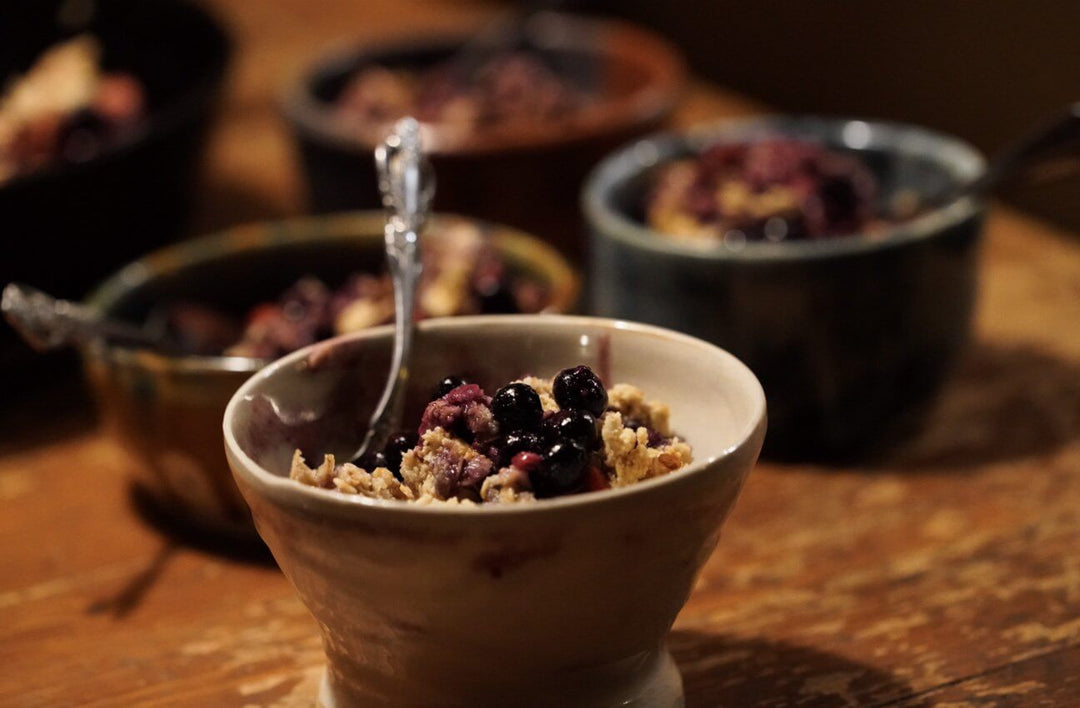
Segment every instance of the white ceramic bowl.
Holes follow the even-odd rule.
[[[626,488],[519,505],[460,507],[373,500],[300,485],[286,478],[293,449],[344,454],[355,447],[382,387],[393,333],[387,327],[337,339],[295,353],[263,369],[239,389],[226,410],[224,428],[227,456],[260,533],[320,626],[329,665],[320,700],[327,706],[682,706],[682,681],[662,642],[719,537],[719,530],[757,456],[765,433],[765,398],[754,375],[731,355],[708,343],[663,329],[611,320],[557,316],[458,317],[420,323],[412,376],[414,416],[436,382],[448,373],[463,373],[488,389],[527,372],[546,377],[567,366],[586,363],[611,382],[630,382],[671,406],[673,428],[694,446],[695,461],[689,468]]]

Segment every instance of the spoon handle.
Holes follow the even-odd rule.
[[[1080,101],[1069,106],[1064,113],[1053,120],[1040,126],[1007,147],[995,157],[988,169],[969,191],[979,193],[992,190],[1007,179],[1017,175],[1031,165],[1052,157],[1070,161],[1067,167],[1073,170],[1080,164],[1080,155],[1076,154],[1080,145]]]
[[[54,298],[34,288],[18,283],[10,283],[4,288],[0,304],[0,309],[8,321],[32,347],[40,351],[46,351],[67,345],[83,343],[98,339],[134,345],[159,346],[161,342],[134,325],[103,319],[91,310],[77,303]]]
[[[419,250],[421,232],[428,215],[434,190],[434,177],[430,165],[422,153],[418,122],[411,118],[404,118],[396,124],[392,133],[376,150],[375,157],[383,203],[388,212],[384,233],[388,264],[394,287],[395,309],[395,333],[390,377],[371,421],[360,454],[380,450],[400,424],[405,394],[410,371],[410,357],[415,329],[414,316],[417,287],[422,269]]]

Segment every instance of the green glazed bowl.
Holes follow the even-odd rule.
[[[233,482],[224,457],[221,420],[230,397],[245,380],[269,362],[263,359],[221,356],[173,356],[151,351],[99,343],[82,347],[83,365],[108,428],[133,457],[137,484],[162,512],[177,520],[229,536],[254,537],[249,512]],[[263,223],[236,228],[158,250],[126,266],[102,283],[85,302],[106,315],[141,323],[155,304],[176,299],[196,300],[240,313],[256,303],[272,300],[303,275],[311,273],[334,281],[354,271],[378,271],[383,265],[383,212],[368,211]],[[546,313],[572,312],[578,296],[579,278],[551,247],[533,237],[502,226],[480,223],[511,271],[534,277],[550,292]],[[435,218],[444,222],[463,218],[444,215]]]

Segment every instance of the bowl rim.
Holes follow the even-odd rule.
[[[169,0],[175,9],[190,13],[200,21],[205,34],[197,45],[208,49],[207,54],[212,57],[207,73],[199,77],[183,91],[176,94],[146,115],[130,138],[108,146],[98,154],[85,162],[71,163],[52,161],[27,173],[19,174],[0,184],[0,191],[28,189],[60,179],[83,176],[92,173],[99,165],[114,163],[150,144],[156,143],[177,130],[204,110],[204,106],[213,102],[220,91],[233,54],[232,41],[218,13],[204,3],[191,2],[187,0]]]
[[[625,246],[657,255],[698,261],[739,263],[804,261],[875,252],[931,238],[963,222],[977,217],[986,210],[983,197],[966,196],[934,208],[908,221],[892,225],[871,238],[858,234],[847,236],[775,243],[747,242],[736,250],[721,243],[703,245],[672,239],[611,206],[607,197],[614,188],[664,161],[674,153],[689,149],[692,153],[715,142],[742,142],[756,137],[755,132],[768,131],[781,136],[799,138],[799,131],[854,128],[853,135],[867,135],[873,132],[909,143],[906,152],[920,153],[916,146],[937,162],[958,168],[969,181],[977,180],[986,171],[986,159],[977,149],[962,139],[924,127],[906,123],[847,117],[795,114],[770,114],[762,116],[714,121],[681,130],[660,132],[624,145],[603,159],[587,176],[581,195],[581,207],[594,239],[616,241]],[[868,140],[864,145],[847,144],[848,149],[858,151],[874,144]]]
[[[393,326],[385,326],[344,335],[291,353],[257,372],[240,386],[230,399],[222,420],[226,454],[235,477],[240,478],[260,495],[278,504],[306,510],[350,515],[351,519],[369,513],[413,518],[417,515],[440,518],[528,516],[569,511],[626,500],[706,474],[721,463],[763,440],[766,421],[766,400],[761,384],[749,368],[726,350],[691,336],[656,326],[608,318],[561,315],[479,315],[426,320],[418,323],[421,330],[453,330],[491,328],[517,329],[544,324],[564,328],[571,332],[583,327],[628,331],[641,335],[667,340],[682,347],[693,347],[704,355],[717,357],[730,365],[747,386],[752,398],[752,413],[739,431],[738,441],[714,456],[696,460],[676,472],[620,488],[543,500],[535,504],[419,504],[409,501],[377,499],[309,486],[270,472],[250,458],[237,442],[231,424],[241,403],[264,380],[304,359],[318,346],[340,346],[347,342],[393,337]]]
[[[686,60],[675,45],[659,34],[634,23],[611,18],[544,11],[530,19],[544,41],[556,49],[578,48],[598,54],[614,55],[611,49],[613,38],[623,37],[639,51],[617,54],[622,59],[635,62],[649,76],[645,84],[622,100],[598,101],[595,109],[588,112],[589,120],[502,131],[488,131],[479,137],[472,131],[461,132],[445,124],[430,122],[420,124],[426,147],[435,156],[463,156],[527,150],[543,150],[558,145],[574,144],[608,134],[621,134],[635,126],[654,126],[672,111],[687,82]],[[381,55],[464,44],[476,31],[432,31],[415,34],[405,34],[374,41],[349,41],[324,53],[310,64],[279,95],[280,110],[296,132],[347,152],[368,153],[393,121],[373,126],[364,133],[343,131],[326,104],[312,93],[316,78],[342,65],[370,63]]]
[[[82,303],[101,313],[130,290],[144,286],[165,273],[173,273],[226,256],[260,249],[314,242],[351,240],[381,244],[386,216],[383,210],[360,210],[249,223],[164,246],[125,265],[104,280],[87,295]],[[501,253],[512,255],[510,261],[529,262],[551,284],[551,300],[545,311],[564,312],[572,310],[580,295],[580,277],[556,249],[540,238],[506,225],[448,212],[436,212],[427,225],[443,222],[475,224],[487,233]],[[135,365],[148,370],[193,373],[216,371],[254,373],[273,359],[232,356],[173,356],[145,349],[114,344],[92,343],[81,347],[84,356],[106,359],[126,365]]]

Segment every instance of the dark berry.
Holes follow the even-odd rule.
[[[493,415],[503,431],[535,430],[543,420],[543,410],[539,395],[527,384],[518,382],[509,384],[500,389],[492,399],[491,407]]]
[[[497,449],[497,464],[499,468],[509,465],[515,456],[522,452],[541,453],[543,446],[540,437],[534,433],[519,431],[508,434],[496,443]]]
[[[530,473],[530,482],[538,497],[550,497],[572,492],[581,486],[586,468],[587,453],[584,447],[573,441],[557,442],[547,450],[544,456],[543,464]]]
[[[467,383],[465,379],[459,376],[454,375],[450,375],[441,380],[435,389],[432,396],[432,400],[441,398],[454,389]]]
[[[374,471],[377,467],[384,467],[388,468],[388,461],[384,453],[380,451],[378,452],[368,452],[355,459],[353,462],[356,466],[366,471],[370,472]]]
[[[565,409],[557,412],[550,416],[544,421],[543,428],[545,438],[550,444],[562,440],[570,440],[578,443],[588,450],[598,447],[599,438],[596,426],[596,418],[586,410]]]
[[[553,389],[554,396],[561,409],[578,409],[587,411],[594,416],[600,416],[607,407],[608,396],[603,384],[599,377],[586,366],[580,365],[573,368],[563,370],[554,378]]]
[[[414,432],[403,431],[395,434],[390,437],[385,446],[383,452],[387,467],[396,476],[400,478],[400,467],[403,455],[418,444],[419,440],[419,436]]]
[[[638,428],[646,428],[648,435],[647,447],[659,447],[667,443],[668,439],[663,436],[655,429],[646,424],[646,423],[635,418],[627,417],[623,419],[623,427],[636,431]]]

